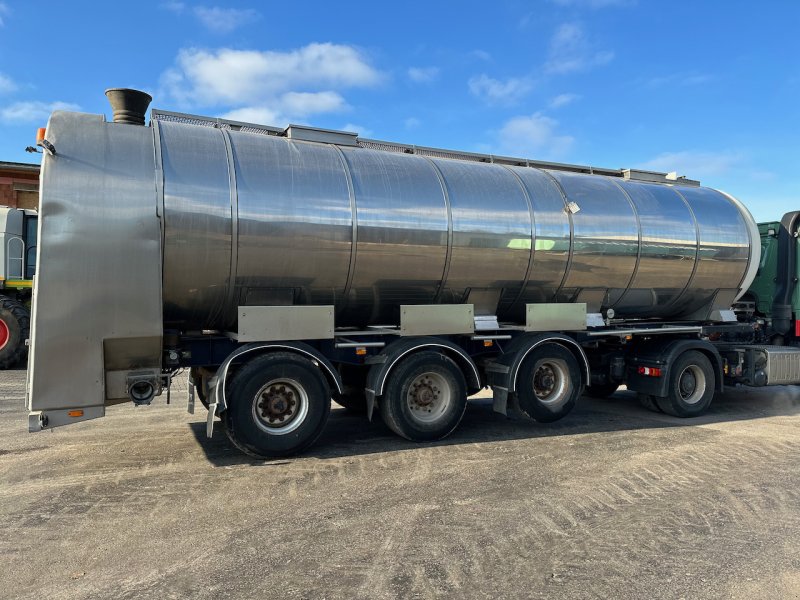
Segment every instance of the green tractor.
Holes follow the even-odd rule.
[[[27,354],[27,343],[30,331],[30,307],[36,263],[37,211],[3,207],[0,210],[0,232],[2,232],[2,245],[0,245],[0,369],[7,369],[19,364],[24,364]]]

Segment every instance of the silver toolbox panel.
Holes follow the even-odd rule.
[[[400,335],[405,336],[430,335],[465,334],[474,334],[474,307],[470,304],[463,304],[459,305],[401,305],[401,322]]]
[[[235,337],[241,342],[278,341],[314,339],[331,339],[334,335],[334,310],[332,306],[244,306],[239,308],[238,317],[238,332]]]
[[[527,304],[526,309],[526,331],[554,331],[585,330],[587,323],[587,305],[583,303],[567,304],[544,303],[540,304]]]

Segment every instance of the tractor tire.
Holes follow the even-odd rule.
[[[4,370],[16,365],[26,358],[28,349],[26,343],[30,333],[30,316],[28,310],[19,302],[9,297],[0,295],[0,369]]]

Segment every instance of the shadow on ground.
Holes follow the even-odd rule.
[[[702,418],[682,419],[650,411],[640,406],[634,392],[622,391],[607,399],[583,397],[571,414],[556,423],[542,424],[513,416],[506,417],[493,411],[491,398],[471,398],[459,428],[446,439],[425,445],[436,447],[548,437],[678,427],[695,427],[708,424],[748,420],[777,416],[788,416],[800,413],[800,387],[774,387],[775,393],[765,400],[764,390],[737,389],[718,394],[708,412]],[[421,444],[398,438],[384,424],[377,413],[369,423],[363,415],[356,415],[334,405],[327,427],[315,445],[302,455],[323,459],[407,450],[419,448]],[[215,466],[246,464],[261,466],[284,464],[285,460],[257,460],[241,454],[230,442],[218,420],[212,438],[206,438],[206,422],[196,422],[189,425],[208,460]]]

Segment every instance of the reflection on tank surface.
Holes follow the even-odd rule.
[[[507,321],[523,317],[526,303],[586,301],[591,312],[612,307],[620,317],[685,318],[716,298],[734,298],[739,292],[750,260],[749,215],[727,196],[712,189],[682,185],[668,185],[562,171],[457,160],[320,143],[165,121],[157,122],[164,176],[164,320],[184,328],[226,328],[234,324],[238,304],[334,304],[338,325],[363,326],[392,320],[399,304],[476,303]]]

